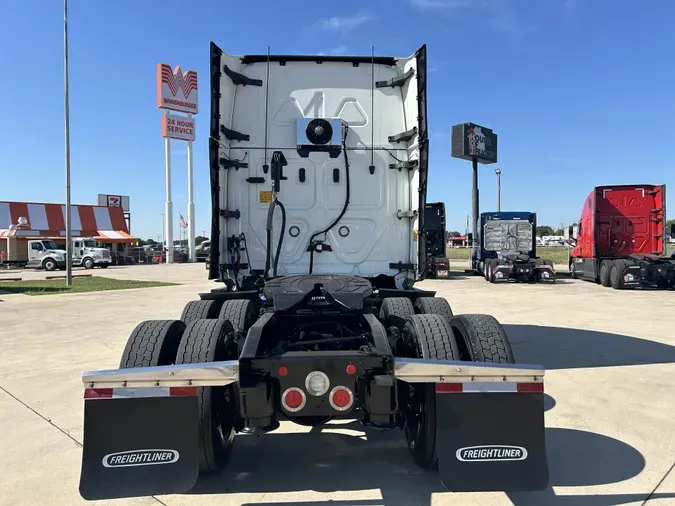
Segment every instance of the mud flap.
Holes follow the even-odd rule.
[[[186,492],[195,485],[199,471],[197,387],[180,388],[172,387],[149,387],[151,388],[85,389],[84,424],[84,445],[79,489],[82,497],[89,500],[169,494]]]
[[[522,491],[543,490],[548,486],[549,476],[545,444],[543,384],[539,383],[436,383],[436,403],[437,451],[440,478],[444,486],[451,491]]]
[[[507,282],[509,281],[511,268],[507,265],[498,265],[493,267],[493,279],[492,277],[494,283]]]
[[[536,268],[537,281],[547,283],[555,283],[556,277],[554,270],[550,266],[546,265],[541,265]]]

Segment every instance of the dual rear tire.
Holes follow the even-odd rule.
[[[188,303],[183,312],[181,320],[167,320],[145,321],[137,325],[128,340],[120,362],[120,368],[143,367],[236,360],[239,354],[238,338],[246,332],[255,319],[255,306],[250,300],[213,301],[201,300]],[[221,387],[198,387],[200,471],[211,472],[221,470],[227,463],[235,435],[236,411],[234,407],[237,395],[235,383]]]
[[[625,260],[616,259],[618,260],[603,260],[600,265],[598,277],[600,284],[604,287],[608,287],[610,286],[615,289],[623,289],[625,285],[623,275],[623,273],[628,264]]]
[[[488,315],[472,314],[458,315],[448,319],[437,314],[417,314],[409,317],[405,323],[396,356],[403,357],[438,360],[453,360],[504,363],[515,363],[513,353],[504,329],[494,317]],[[404,430],[409,449],[415,462],[423,468],[437,467],[436,440],[436,425],[435,384],[424,383],[420,384],[399,382],[399,401],[405,420]]]

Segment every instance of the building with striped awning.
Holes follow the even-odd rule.
[[[65,239],[66,234],[65,217],[65,205],[59,204],[0,201],[0,237],[12,237],[18,239],[32,239],[36,238]],[[71,205],[71,225],[73,237],[93,237],[98,243],[111,244],[129,244],[134,240],[129,233],[122,207],[112,207],[88,205]]]

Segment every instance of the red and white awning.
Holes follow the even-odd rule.
[[[66,237],[65,216],[65,205],[58,204],[15,202],[0,201],[0,237]],[[71,225],[73,237],[91,237],[103,242],[130,242],[133,238],[129,235],[122,207],[113,207],[82,205],[71,205]],[[17,226],[21,217],[26,218],[27,222],[25,226]]]

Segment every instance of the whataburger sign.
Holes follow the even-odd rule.
[[[159,63],[157,67],[157,97],[158,107],[167,111],[162,116],[162,136],[171,139],[190,141],[195,141],[195,119],[190,115],[198,113],[198,84],[196,71],[183,72],[178,65],[174,70],[169,64]],[[187,113],[191,116],[172,114],[168,111]]]
[[[192,114],[198,114],[198,90],[197,71],[192,71],[182,72],[179,65],[173,70],[169,64],[158,63],[157,68],[158,107],[175,111]]]

